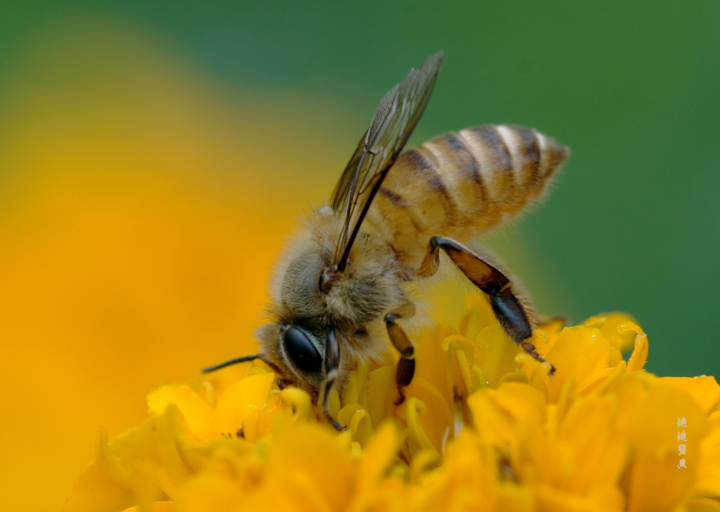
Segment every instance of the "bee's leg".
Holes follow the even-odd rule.
[[[329,411],[329,400],[330,392],[337,376],[340,357],[339,345],[337,339],[334,329],[330,329],[328,333],[328,341],[326,350],[324,367],[325,371],[325,379],[323,382],[322,401],[324,414],[336,430],[340,431],[345,428],[332,417]]]
[[[467,278],[487,295],[494,313],[503,328],[513,341],[522,347],[527,353],[540,362],[548,362],[535,351],[535,346],[526,340],[532,336],[533,329],[525,309],[512,291],[512,284],[508,277],[463,245],[456,241],[445,237],[433,237],[430,241],[430,249],[423,261],[417,275],[422,277],[434,274],[439,264],[439,249],[443,249]],[[551,365],[550,376],[555,372],[555,367]]]
[[[398,361],[398,365],[396,371],[396,381],[399,397],[395,402],[395,405],[401,405],[405,400],[404,388],[408,386],[412,382],[415,371],[415,359],[408,359],[402,358]]]
[[[414,376],[415,369],[414,346],[402,328],[396,323],[396,319],[402,316],[399,311],[394,313],[388,313],[385,317],[385,321],[389,337],[395,349],[399,352],[401,357],[398,363],[396,374],[396,382],[399,394],[399,399],[395,402],[396,406],[401,404],[405,401],[404,388],[410,384]],[[411,317],[414,313],[414,305],[408,301],[407,311],[406,315]],[[404,307],[399,310],[403,311]]]

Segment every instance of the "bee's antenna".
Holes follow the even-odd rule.
[[[240,363],[251,361],[256,359],[261,358],[261,354],[256,354],[254,355],[244,356],[236,358],[208,367],[202,369],[201,371],[204,373],[209,373],[228,366]]]

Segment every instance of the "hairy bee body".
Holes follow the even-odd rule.
[[[307,391],[320,410],[336,428],[342,428],[329,411],[329,392],[334,389],[341,393],[351,371],[362,361],[378,360],[388,354],[391,344],[400,356],[395,372],[400,404],[404,399],[403,389],[411,383],[415,372],[414,345],[405,330],[419,306],[412,294],[412,282],[434,275],[439,267],[439,251],[443,252],[487,298],[500,325],[512,340],[534,358],[555,368],[537,353],[531,341],[534,325],[531,308],[514,290],[511,278],[466,245],[473,237],[518,214],[532,200],[541,195],[551,178],[569,155],[568,149],[532,129],[506,125],[487,125],[450,133],[400,154],[426,106],[440,71],[443,53],[429,56],[419,69],[414,69],[382,98],[368,128],[339,179],[327,205],[309,214],[287,247],[274,274],[267,323],[257,331],[259,353],[238,358],[204,369],[210,372],[231,364],[261,359],[276,371],[281,385],[295,385]]]
[[[568,156],[568,149],[558,144],[551,138],[529,128],[504,125],[485,125],[443,135],[403,154],[394,165],[378,194],[368,214],[368,221],[382,232],[399,260],[413,269],[418,268],[427,250],[428,242],[432,236],[450,236],[461,242],[467,242],[476,236],[492,229],[505,220],[517,215],[528,203],[542,194],[553,175]]]
[[[341,359],[335,386],[341,392],[348,373],[356,367],[358,360],[372,361],[383,357],[389,348],[383,319],[387,313],[404,309],[415,310],[415,299],[407,292],[408,283],[421,277],[418,272],[432,236],[450,236],[464,243],[520,212],[528,202],[542,194],[551,177],[568,156],[568,149],[530,128],[488,125],[443,135],[401,155],[381,187],[349,256],[347,268],[329,291],[323,291],[318,282],[331,257],[332,240],[337,240],[343,226],[343,214],[327,206],[315,211],[304,220],[299,231],[291,241],[274,275],[270,316],[292,324],[300,324],[320,340],[330,325],[339,331]],[[269,359],[282,361],[279,326],[272,321],[259,334],[262,353],[276,356]],[[285,378],[303,387],[317,399],[317,386],[287,374]]]
[[[328,292],[323,292],[317,284],[330,256],[330,242],[336,239],[342,229],[342,214],[326,209],[317,210],[303,219],[297,232],[291,239],[275,270],[271,284],[271,304],[267,312],[271,319],[302,326],[315,339],[322,340],[327,329],[332,326],[339,332],[341,357],[335,387],[341,393],[347,376],[357,367],[358,361],[375,362],[386,356],[389,348],[383,322],[383,315],[411,301],[405,290],[407,282],[403,275],[404,265],[396,258],[391,246],[373,229],[362,231],[351,252],[347,269]],[[270,321],[256,333],[261,351],[271,362],[281,362],[287,359],[280,342],[281,328],[278,322]],[[286,380],[304,389],[317,401],[320,387],[313,374],[300,379],[278,364],[277,372]]]

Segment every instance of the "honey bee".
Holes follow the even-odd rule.
[[[279,386],[296,385],[309,393],[320,412],[338,429],[343,427],[331,417],[328,407],[332,387],[341,394],[348,377],[360,360],[374,361],[388,352],[390,343],[400,354],[396,372],[399,404],[404,400],[403,389],[412,381],[415,369],[414,346],[401,325],[416,315],[416,300],[409,294],[409,284],[436,274],[441,250],[486,295],[499,322],[511,339],[537,360],[545,362],[529,341],[536,323],[530,306],[515,293],[511,279],[487,259],[465,245],[475,237],[520,212],[529,202],[541,195],[552,177],[569,156],[569,149],[533,129],[507,125],[485,125],[447,134],[400,154],[427,105],[440,71],[443,52],[428,57],[419,69],[414,69],[383,97],[367,129],[326,205],[305,217],[300,233],[292,239],[272,279],[269,321],[257,331],[260,353],[234,359],[203,370],[209,372],[236,363],[261,359],[277,372]]]

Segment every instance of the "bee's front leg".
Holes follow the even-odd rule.
[[[328,330],[327,344],[324,364],[325,378],[322,385],[321,398],[323,413],[337,431],[344,431],[344,427],[333,418],[329,410],[329,400],[330,392],[338,375],[338,368],[340,364],[340,350],[335,329]]]
[[[436,272],[439,264],[439,249],[443,249],[467,278],[488,296],[493,312],[503,328],[513,341],[522,347],[527,353],[540,362],[548,362],[535,351],[535,346],[526,340],[534,333],[526,310],[513,292],[511,280],[500,271],[457,241],[443,237],[432,237],[430,241],[430,248],[417,274],[422,277],[431,275]],[[555,368],[550,364],[550,376],[555,372]]]
[[[385,316],[385,322],[389,338],[395,348],[400,354],[401,358],[398,362],[396,373],[396,382],[399,394],[399,398],[394,405],[399,405],[403,403],[405,399],[404,390],[412,381],[415,370],[414,347],[412,343],[402,328],[396,322],[397,319],[403,317],[412,317],[415,312],[414,303],[408,302],[395,312],[389,313]]]

